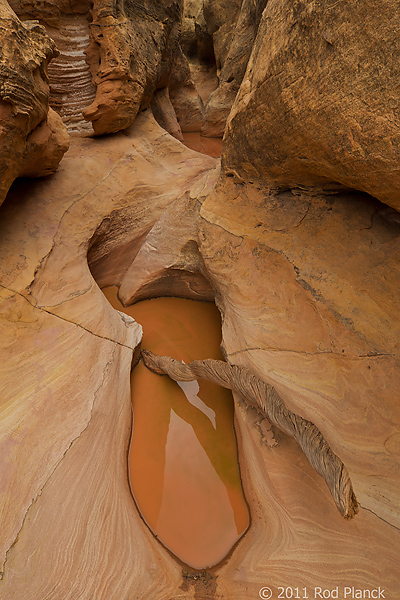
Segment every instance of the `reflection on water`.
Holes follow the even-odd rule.
[[[140,362],[134,370],[131,377],[134,424],[129,456],[129,469],[132,492],[143,517],[160,541],[185,563],[199,569],[214,565],[223,559],[247,528],[249,520],[247,506],[243,496],[237,459],[237,450],[233,424],[233,400],[230,391],[205,381],[175,383],[167,377],[153,374]],[[221,333],[219,313],[213,304],[175,298],[158,298],[123,308],[116,298],[116,288],[107,288],[104,292],[113,306],[128,313],[142,325],[144,333],[142,346],[158,354],[169,355],[185,362],[195,359],[222,358],[219,346]]]
[[[183,134],[184,144],[190,148],[196,151],[210,156],[218,159],[221,155],[222,149],[222,138],[209,138],[201,136],[200,132],[184,132]]]

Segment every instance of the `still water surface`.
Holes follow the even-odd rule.
[[[249,516],[242,489],[237,458],[237,447],[233,424],[233,399],[230,391],[205,381],[175,383],[167,377],[153,374],[140,362],[132,372],[131,383],[134,423],[129,455],[129,473],[132,492],[143,518],[160,541],[185,563],[197,569],[213,566],[222,560],[248,527]],[[220,350],[221,328],[219,312],[213,304],[177,298],[156,298],[125,308],[118,302],[116,287],[103,290],[113,307],[125,312],[142,325],[144,334],[142,346],[158,354],[171,356],[187,363],[194,359],[223,358]]]
[[[190,148],[196,151],[210,156],[216,158],[220,158],[222,151],[222,138],[209,138],[201,136],[200,132],[184,132],[183,134],[184,144]]]

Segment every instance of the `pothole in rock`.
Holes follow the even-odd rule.
[[[141,362],[132,370],[131,381],[133,412],[133,429],[129,454],[129,474],[132,493],[143,518],[158,539],[183,562],[196,569],[211,567],[223,560],[249,526],[249,514],[241,484],[233,419],[234,407],[231,391],[205,381],[177,383],[165,376],[158,376],[151,372]],[[161,355],[168,355],[188,363],[195,359],[215,358],[223,359],[220,348],[221,334],[220,316],[215,304],[179,298],[156,298],[140,302],[126,308],[118,300],[116,287],[102,289],[113,307],[130,315],[143,326],[143,347]]]

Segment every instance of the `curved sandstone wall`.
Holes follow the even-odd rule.
[[[87,115],[96,133],[117,132],[95,137],[75,136],[56,173],[38,180],[16,180],[0,210],[1,385],[0,412],[0,597],[9,600],[245,599],[305,588],[310,599],[320,589],[343,600],[347,589],[356,597],[376,596],[378,589],[390,600],[399,599],[399,448],[400,430],[399,291],[400,228],[397,193],[397,32],[400,18],[393,0],[371,3],[269,0],[263,11],[247,68],[228,121],[221,161],[189,150],[156,123],[150,105],[161,91],[166,113],[173,116],[169,91],[182,7],[174,2],[111,2],[94,2],[88,59],[97,93]],[[115,284],[124,303],[163,294],[214,300],[222,316],[223,356],[235,368],[243,367],[275,389],[290,412],[316,425],[334,454],[346,465],[359,505],[359,514],[349,522],[341,517],[322,478],[316,473],[295,441],[272,425],[260,409],[235,392],[235,422],[241,474],[252,525],[224,562],[211,569],[195,571],[177,561],[156,539],[139,516],[128,485],[127,457],[131,428],[129,379],[133,356],[142,336],[141,325],[111,308],[98,288]],[[4,197],[17,174],[49,174],[60,134],[66,135],[59,116],[48,108],[47,64],[56,53],[53,42],[37,23],[21,22],[2,0],[0,57],[1,129],[0,171]],[[40,7],[48,26],[57,28],[58,12],[87,19],[87,4],[19,1],[21,15]],[[241,3],[235,3],[231,22],[239,23]]]

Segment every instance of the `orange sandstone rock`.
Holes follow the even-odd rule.
[[[30,175],[38,175],[55,171],[62,156],[68,147],[68,140],[64,128],[53,113],[48,116],[49,102],[49,90],[47,74],[47,67],[50,60],[58,54],[54,44],[48,37],[43,28],[34,22],[22,23],[5,1],[0,6],[0,137],[1,141],[0,158],[0,202],[2,202],[12,182],[27,169]]]
[[[226,168],[236,170],[244,179],[260,176],[271,186],[286,188],[301,186],[329,186],[333,183],[363,191],[399,210],[399,165],[400,147],[398,111],[400,100],[397,84],[400,69],[397,57],[399,53],[398,23],[400,19],[400,8],[396,1],[362,3],[352,0],[336,3],[280,0],[268,3],[264,11],[248,67],[228,123],[224,161]]]

